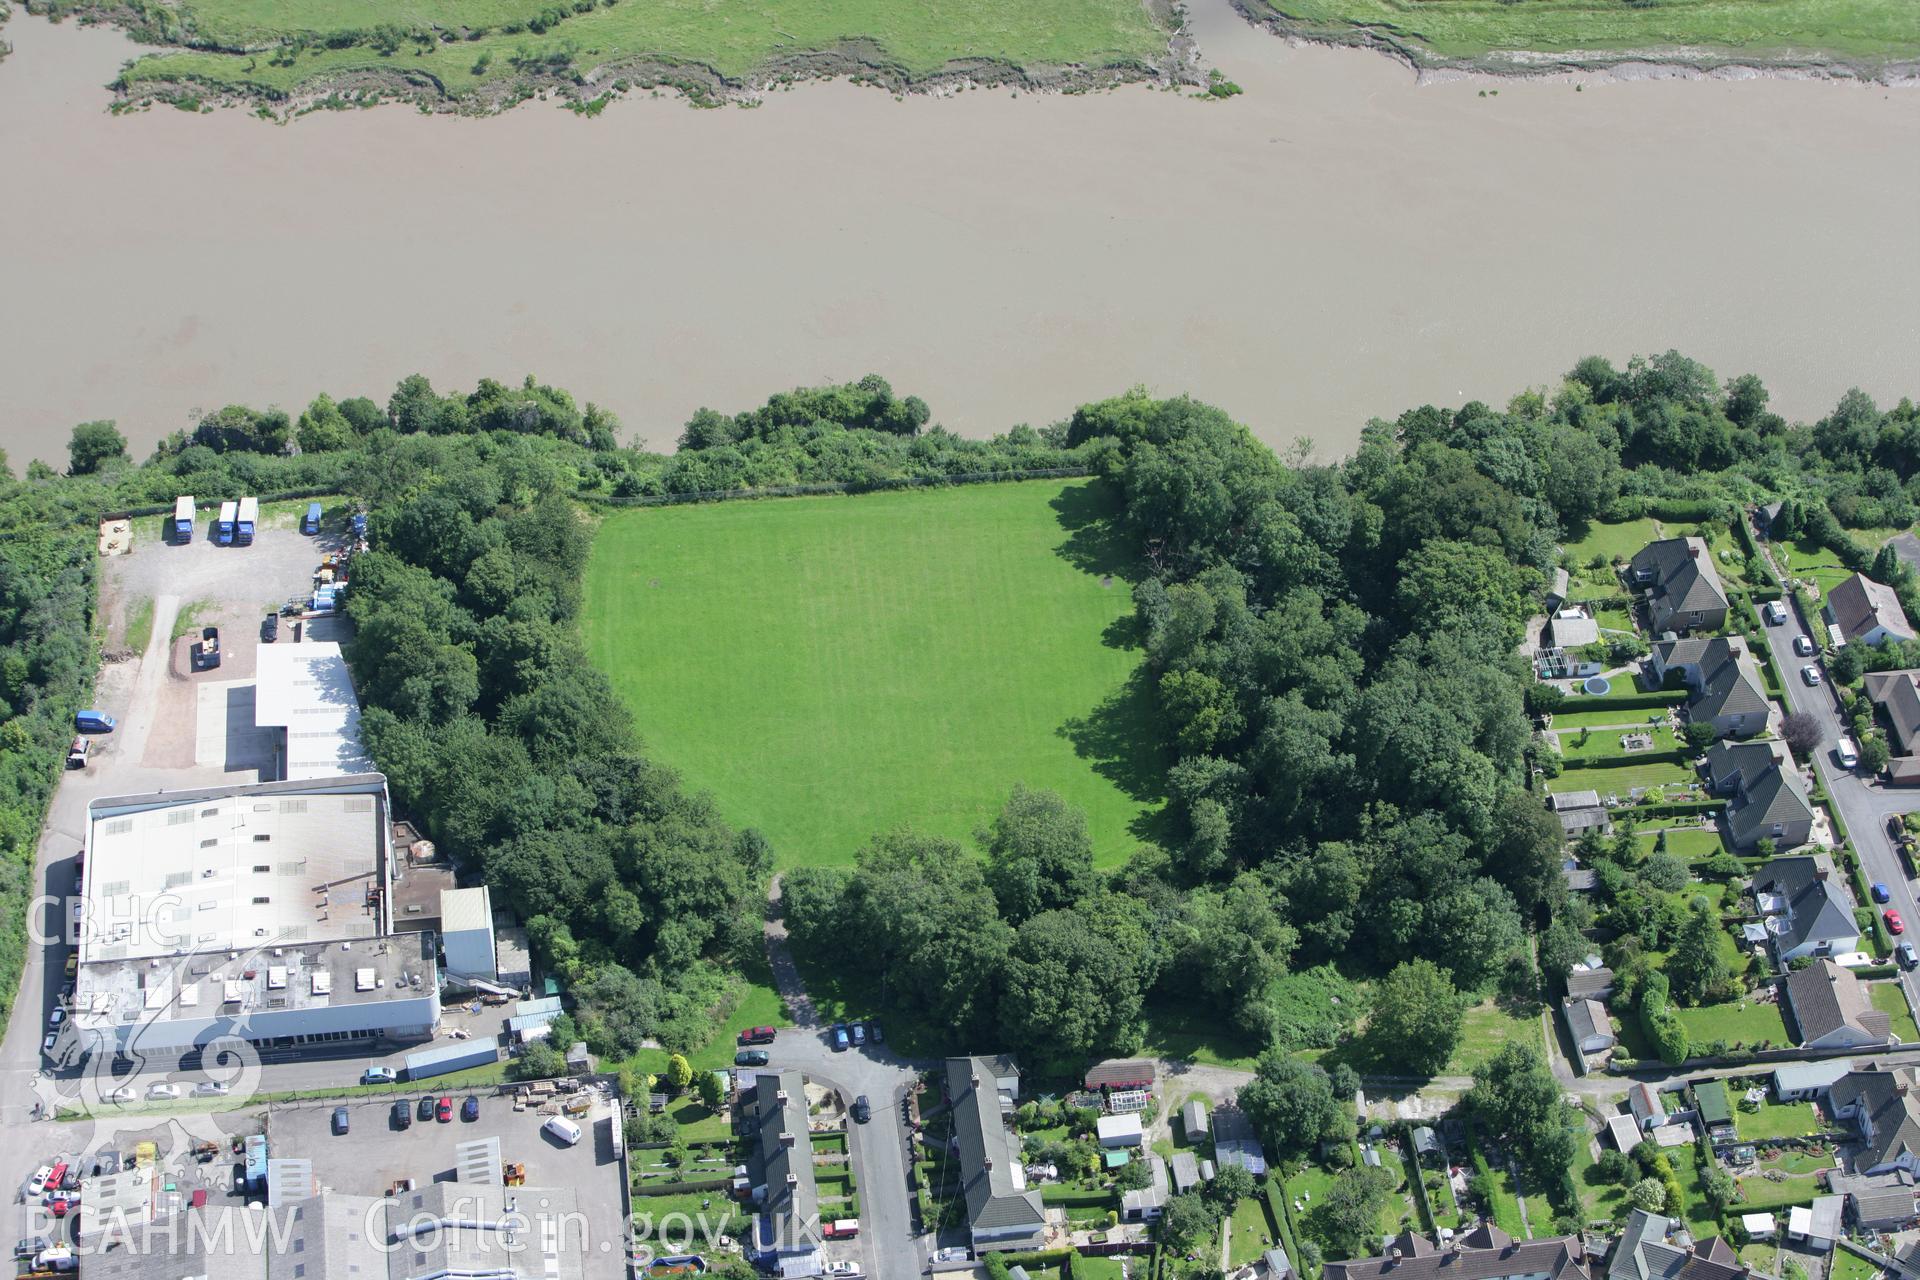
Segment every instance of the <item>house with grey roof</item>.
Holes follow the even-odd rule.
[[[1863,983],[1849,970],[1824,957],[1788,976],[1784,984],[1786,1001],[1799,1028],[1801,1047],[1822,1049],[1878,1046],[1886,1044],[1891,1037],[1891,1015],[1874,1007]]]
[[[1632,558],[1627,575],[1634,586],[1644,589],[1654,634],[1718,631],[1726,624],[1729,600],[1719,579],[1707,543],[1696,536],[1653,541]]]
[[[1879,1175],[1847,1175],[1836,1172],[1829,1177],[1830,1191],[1845,1197],[1846,1219],[1862,1230],[1889,1232],[1903,1229],[1916,1219],[1916,1201],[1920,1194],[1914,1174],[1902,1169]]]
[[[1764,839],[1773,841],[1776,849],[1796,847],[1811,838],[1814,814],[1799,774],[1782,743],[1772,741],[1736,743],[1721,741],[1708,748],[1702,765],[1710,791],[1727,799],[1725,817],[1730,841],[1736,849],[1752,850]]]
[[[1414,1231],[1403,1231],[1390,1241],[1385,1254],[1379,1257],[1325,1263],[1322,1280],[1591,1280],[1586,1251],[1579,1236],[1561,1236],[1518,1241],[1492,1224],[1484,1222],[1454,1239],[1446,1249]]]
[[[1694,637],[1661,641],[1653,646],[1647,667],[1657,683],[1665,684],[1669,676],[1677,676],[1691,692],[1687,708],[1689,722],[1712,724],[1717,738],[1748,738],[1766,730],[1770,707],[1761,678],[1743,641],[1738,638]]]
[[[1910,1173],[1920,1172],[1920,1091],[1915,1088],[1920,1072],[1910,1067],[1882,1070],[1870,1067],[1852,1072],[1834,1082],[1828,1093],[1829,1105],[1835,1119],[1857,1130],[1862,1148],[1853,1157],[1854,1172],[1872,1175],[1903,1169]]]
[[[763,1267],[783,1276],[811,1276],[824,1274],[826,1261],[821,1244],[818,1201],[803,1075],[790,1071],[761,1073],[755,1077],[750,1107],[755,1127],[755,1147],[761,1168],[760,1213],[755,1222],[755,1254]]]
[[[1602,1053],[1613,1048],[1618,1042],[1611,1017],[1605,1007],[1598,1000],[1570,998],[1562,1002],[1562,1013],[1576,1048],[1583,1054]]]
[[[1883,645],[1889,640],[1910,641],[1920,637],[1910,624],[1895,592],[1892,588],[1856,573],[1829,589],[1824,611],[1836,635],[1847,644]]]
[[[1637,1209],[1631,1212],[1607,1265],[1606,1280],[1744,1280],[1752,1274],[1723,1239],[1716,1237],[1700,1245],[1693,1241],[1679,1220]]]
[[[1668,1113],[1660,1091],[1654,1084],[1647,1082],[1637,1082],[1629,1090],[1627,1100],[1631,1114],[1644,1132],[1658,1127],[1666,1122]]]
[[[1560,820],[1564,835],[1571,840],[1590,830],[1598,830],[1604,833],[1611,830],[1611,821],[1607,810],[1602,804],[1597,791],[1591,789],[1548,794],[1547,804]]]
[[[1605,1001],[1611,998],[1615,989],[1615,978],[1612,969],[1603,966],[1591,968],[1583,965],[1576,965],[1567,977],[1566,983],[1568,999],[1587,999]]]
[[[1038,1191],[1026,1186],[1020,1148],[1006,1120],[1012,1099],[1001,1084],[1010,1072],[1017,1082],[1017,1070],[1004,1058],[952,1057],[945,1063],[945,1091],[953,1122],[953,1144],[959,1159],[971,1243],[975,1252],[1038,1248],[1044,1240],[1045,1216]]]
[[[1795,855],[1772,858],[1755,872],[1752,884],[1759,910],[1765,919],[1765,928],[1782,963],[1797,959],[1848,953],[1858,949],[1859,929],[1850,903],[1827,869],[1810,856]]]
[[[1892,731],[1898,755],[1911,755],[1920,750],[1920,669],[1909,669],[1866,673],[1863,678],[1863,690],[1879,712],[1884,713]]]

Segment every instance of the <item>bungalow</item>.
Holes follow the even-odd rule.
[[[1650,1131],[1666,1122],[1667,1111],[1659,1089],[1651,1083],[1638,1082],[1628,1092],[1628,1105],[1641,1130]]]
[[[1695,537],[1658,540],[1647,545],[1630,562],[1629,577],[1633,585],[1645,588],[1654,634],[1721,630],[1726,621],[1729,605],[1705,540]]]
[[[1865,693],[1890,724],[1899,755],[1911,755],[1920,750],[1920,669],[1903,669],[1892,671],[1867,673],[1862,680]]]
[[[1836,634],[1844,643],[1880,646],[1893,639],[1910,641],[1920,637],[1909,623],[1896,594],[1892,588],[1855,573],[1829,590],[1824,611]]]
[[[1846,1048],[1884,1045],[1891,1037],[1891,1015],[1874,1008],[1862,982],[1850,971],[1823,957],[1805,968],[1789,975],[1784,984],[1786,997],[1800,1031],[1800,1044],[1806,1048]]]
[[[1698,1245],[1688,1236],[1684,1222],[1637,1208],[1631,1212],[1607,1267],[1607,1280],[1745,1280],[1752,1274],[1730,1247],[1720,1236]]]
[[[1836,1173],[1829,1180],[1830,1190],[1845,1197],[1847,1219],[1863,1230],[1888,1232],[1903,1229],[1916,1218],[1916,1198],[1920,1188],[1916,1188],[1914,1175],[1903,1169],[1880,1175],[1848,1176]]]
[[[1717,742],[1706,751],[1703,768],[1712,793],[1727,797],[1726,821],[1730,840],[1735,849],[1752,850],[1764,839],[1773,841],[1775,848],[1791,848],[1805,843],[1811,837],[1814,815],[1799,775],[1783,744],[1769,741],[1733,744]]]
[[[1592,829],[1605,833],[1611,831],[1611,820],[1596,790],[1581,790],[1548,795],[1548,806],[1558,817],[1562,825],[1564,835],[1569,839],[1577,838]]]
[[[1599,1001],[1590,999],[1576,1000],[1570,998],[1562,1002],[1562,1012],[1575,1046],[1583,1054],[1601,1053],[1614,1047],[1618,1041],[1608,1010]]]
[[[1323,1280],[1541,1280],[1591,1280],[1586,1252],[1580,1237],[1571,1235],[1518,1241],[1490,1223],[1483,1222],[1442,1248],[1426,1237],[1407,1229],[1394,1237],[1381,1257],[1325,1263],[1322,1274]]]
[[[1850,1059],[1830,1059],[1822,1061],[1784,1065],[1773,1071],[1773,1089],[1776,1100],[1783,1103],[1814,1100],[1827,1096],[1833,1084],[1853,1071],[1855,1066]]]
[[[1657,683],[1665,684],[1669,676],[1677,676],[1692,692],[1687,706],[1689,722],[1711,724],[1716,738],[1750,738],[1766,729],[1770,707],[1763,683],[1742,640],[1713,637],[1664,640],[1654,645],[1647,667]]]
[[[1891,1070],[1865,1069],[1849,1073],[1830,1086],[1829,1105],[1835,1119],[1859,1130],[1862,1149],[1854,1156],[1854,1171],[1872,1175],[1903,1169],[1910,1173],[1920,1172],[1920,1090],[1915,1089],[1917,1069],[1904,1067]]]
[[[1753,889],[1761,913],[1766,917],[1766,926],[1782,963],[1805,957],[1825,956],[1857,950],[1860,930],[1848,902],[1825,868],[1808,856],[1774,857],[1754,874]]]
[[[1018,1070],[1005,1057],[952,1057],[945,1062],[945,1094],[952,1115],[953,1141],[958,1153],[970,1243],[975,1252],[1036,1249],[1043,1241],[1046,1219],[1038,1191],[1027,1188],[1019,1148],[1010,1131],[1005,1114],[1018,1091]]]

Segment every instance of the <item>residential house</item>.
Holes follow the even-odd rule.
[[[1834,1083],[1851,1073],[1855,1069],[1851,1059],[1828,1059],[1822,1061],[1784,1065],[1773,1071],[1773,1087],[1776,1100],[1782,1102],[1813,1101],[1827,1096]]]
[[[1724,1240],[1718,1237],[1697,1245],[1687,1234],[1684,1224],[1676,1219],[1636,1209],[1631,1212],[1607,1266],[1606,1280],[1743,1280],[1752,1274]]]
[[[1216,1162],[1222,1166],[1238,1164],[1257,1178],[1267,1173],[1267,1159],[1250,1120],[1236,1105],[1224,1104],[1213,1109],[1212,1118]]]
[[[1771,859],[1755,872],[1752,886],[1768,931],[1781,961],[1851,952],[1858,948],[1859,932],[1850,904],[1827,870],[1809,856],[1788,856]]]
[[[1639,1082],[1631,1087],[1628,1094],[1629,1109],[1641,1129],[1649,1131],[1666,1123],[1667,1110],[1660,1091],[1653,1083]]]
[[[1583,790],[1550,794],[1547,801],[1548,807],[1559,817],[1565,836],[1570,839],[1577,838],[1589,830],[1597,830],[1605,833],[1611,831],[1611,820],[1596,790]]]
[[[1855,1173],[1882,1174],[1901,1168],[1910,1173],[1920,1172],[1920,1091],[1914,1088],[1920,1072],[1908,1066],[1883,1071],[1870,1065],[1836,1080],[1829,1090],[1829,1107],[1835,1120],[1857,1129],[1862,1146],[1853,1159]]]
[[[1567,995],[1569,999],[1588,999],[1604,1001],[1610,999],[1616,989],[1613,971],[1605,966],[1589,967],[1584,964],[1576,964],[1567,977]]]
[[[1777,850],[1804,844],[1811,837],[1814,815],[1801,779],[1783,743],[1769,741],[1731,744],[1723,741],[1715,743],[1705,754],[1703,768],[1710,791],[1728,799],[1725,817],[1730,842],[1738,850],[1753,850],[1762,839],[1771,840]]]
[[[1292,1263],[1283,1246],[1276,1245],[1263,1253],[1254,1274],[1254,1280],[1290,1280],[1295,1274]]]
[[[1634,586],[1645,589],[1654,634],[1718,631],[1725,625],[1729,604],[1705,540],[1693,537],[1653,541],[1631,559],[1628,576]]]
[[[759,1074],[754,1081],[751,1108],[756,1126],[756,1144],[763,1171],[763,1190],[755,1226],[755,1256],[760,1265],[783,1276],[817,1276],[825,1273],[826,1260],[821,1246],[818,1199],[803,1078],[798,1071]]]
[[[1138,1112],[1122,1115],[1100,1116],[1095,1124],[1100,1147],[1108,1150],[1138,1148],[1143,1144],[1143,1127]]]
[[[1691,692],[1688,704],[1688,721],[1713,725],[1716,738],[1749,738],[1766,730],[1770,707],[1762,680],[1743,641],[1737,638],[1696,637],[1661,641],[1653,646],[1647,667],[1655,682],[1663,685],[1676,674]]]
[[[958,1152],[970,1239],[974,1252],[1037,1249],[1044,1240],[1045,1216],[1038,1191],[1026,1187],[1020,1147],[1008,1127],[1007,1112],[1018,1091],[1018,1072],[1009,1059],[986,1057],[953,1057],[945,1062],[945,1090],[953,1121],[953,1141]]]
[[[1829,1252],[1842,1233],[1844,1197],[1830,1194],[1816,1197],[1810,1206],[1795,1206],[1789,1210],[1788,1239],[1804,1243],[1808,1248],[1818,1252]]]
[[[1863,688],[1868,697],[1885,716],[1891,728],[1898,755],[1912,755],[1920,751],[1920,669],[1908,669],[1867,673],[1863,678]]]
[[[1905,1228],[1916,1219],[1916,1200],[1920,1193],[1913,1174],[1902,1168],[1886,1174],[1850,1176],[1836,1173],[1829,1178],[1829,1190],[1846,1198],[1846,1219],[1862,1230],[1889,1232]]]
[[[1800,1031],[1800,1044],[1806,1048],[1846,1048],[1884,1045],[1891,1037],[1891,1015],[1874,1008],[1864,984],[1849,970],[1824,957],[1788,976],[1784,984],[1786,998]]]
[[[1618,1039],[1610,1016],[1604,1005],[1593,999],[1575,1000],[1570,998],[1562,1002],[1562,1012],[1576,1048],[1583,1054],[1601,1053],[1614,1048]]]
[[[1181,1120],[1184,1139],[1189,1143],[1195,1142],[1210,1131],[1210,1127],[1207,1107],[1201,1099],[1196,1098],[1191,1100],[1182,1106],[1179,1113]]]
[[[1911,626],[1893,589],[1856,573],[1828,590],[1825,612],[1837,638],[1848,644],[1884,645],[1888,640],[1910,641],[1920,637]]]
[[[1586,1251],[1579,1236],[1566,1236],[1517,1241],[1494,1225],[1485,1222],[1457,1237],[1447,1249],[1410,1230],[1394,1236],[1383,1256],[1325,1263],[1322,1274],[1325,1280],[1591,1280]]]
[[[1149,1182],[1146,1188],[1126,1191],[1122,1195],[1122,1218],[1127,1221],[1146,1222],[1156,1221],[1162,1214],[1167,1197],[1167,1170],[1165,1162],[1156,1154],[1149,1157]]]

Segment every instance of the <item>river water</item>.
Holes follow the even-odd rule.
[[[1760,372],[1789,416],[1815,417],[1854,384],[1887,401],[1920,388],[1920,90],[1781,80],[1418,84],[1406,68],[1372,53],[1293,46],[1239,23],[1222,0],[1194,0],[1201,50],[1247,90],[1231,102],[1202,102],[1143,87],[1076,97],[988,91],[906,100],[843,84],[809,85],[750,109],[692,110],[674,99],[623,101],[591,120],[536,102],[492,120],[425,116],[405,106],[315,115],[279,128],[234,111],[109,116],[103,84],[136,48],[118,34],[16,14],[3,30],[17,51],[0,66],[0,172],[7,250],[0,276],[0,447],[61,462],[73,422],[111,416],[141,445],[230,400],[298,409],[316,391],[380,396],[415,369],[447,388],[531,372],[615,409],[634,435],[664,445],[696,405],[740,409],[783,387],[880,371],[967,433],[1047,420],[1136,383],[1216,401],[1277,445],[1310,436],[1324,457],[1350,449],[1365,418],[1425,402],[1493,401],[1556,378],[1580,356],[1683,348],[1726,374]]]

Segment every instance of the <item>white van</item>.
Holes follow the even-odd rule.
[[[1784,605],[1781,601],[1776,600],[1768,603],[1765,608],[1767,622],[1771,625],[1783,625],[1786,620],[1786,611]]]
[[[1859,762],[1859,753],[1856,745],[1851,737],[1842,735],[1839,739],[1834,749],[1835,757],[1842,766],[1849,769],[1856,767]]]
[[[542,1127],[543,1131],[569,1146],[578,1144],[583,1135],[582,1129],[576,1122],[563,1116],[555,1116],[548,1119]]]

